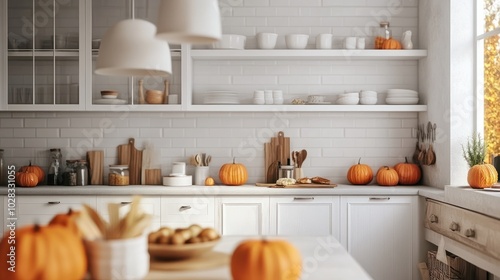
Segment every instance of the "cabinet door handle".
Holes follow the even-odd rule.
[[[123,205],[127,205],[133,203],[129,201],[124,201],[119,204]]]
[[[438,223],[438,217],[436,215],[432,214],[429,218],[430,223]]]
[[[49,201],[48,204],[53,205],[60,204],[60,201]]]
[[[469,238],[475,237],[475,230],[473,229],[467,229],[465,232],[465,236]]]
[[[455,232],[456,231],[460,231],[460,228],[458,223],[454,222],[452,222],[449,227],[450,230]]]
[[[390,200],[390,197],[370,197],[369,200],[374,201],[389,200]]]
[[[181,206],[179,209],[180,212],[185,211],[191,209],[191,206]]]
[[[294,201],[297,200],[314,200],[314,197],[294,197],[293,201],[294,199]]]

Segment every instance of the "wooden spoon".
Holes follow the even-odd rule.
[[[299,168],[301,168],[303,163],[307,157],[307,151],[304,149],[300,151],[300,161]]]

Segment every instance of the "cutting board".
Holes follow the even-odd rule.
[[[135,138],[130,138],[127,144],[123,144],[118,146],[117,150],[118,162],[119,165],[129,165],[129,185],[141,185],[141,178],[142,156],[142,151],[135,148]]]
[[[312,183],[308,184],[296,184],[284,186],[278,186],[274,183],[257,183],[254,185],[261,187],[281,188],[333,188],[337,186],[337,184],[316,184]]]
[[[229,264],[230,256],[229,254],[218,252],[213,251],[209,251],[197,257],[187,259],[179,260],[163,260],[159,259],[151,258],[150,265],[150,270],[196,270],[205,269],[222,266]]]
[[[283,131],[279,131],[277,137],[272,137],[269,143],[264,143],[264,154],[265,163],[264,168],[265,179],[267,183],[275,182],[278,178],[278,163],[281,163],[283,165],[287,164],[287,161],[290,157],[290,138],[285,136]]]

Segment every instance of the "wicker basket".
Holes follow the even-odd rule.
[[[467,267],[468,263],[462,259],[456,256],[447,254],[448,265],[436,259],[436,251],[428,251],[428,267],[430,276],[430,280],[460,280],[465,279],[464,277]]]

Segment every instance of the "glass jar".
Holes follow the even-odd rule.
[[[67,186],[76,186],[77,179],[77,175],[75,170],[76,166],[77,160],[66,160],[66,168],[63,174],[63,184]]]
[[[294,166],[292,165],[281,165],[279,169],[279,178],[294,178]]]
[[[87,161],[85,160],[78,160],[76,163],[75,171],[76,173],[76,185],[81,186],[89,185],[88,184],[88,172]]]
[[[126,165],[109,165],[109,169],[108,184],[111,186],[124,186],[129,185],[129,173],[128,166]]]
[[[375,36],[375,41],[374,43],[375,49],[382,49],[383,47],[384,42],[392,37],[392,33],[390,29],[389,28],[390,25],[389,22],[380,22],[380,28],[379,28],[377,33]]]
[[[47,184],[50,185],[62,185],[63,183],[61,166],[62,156],[61,151],[59,148],[49,149],[50,153],[51,163],[48,172],[48,177]]]

